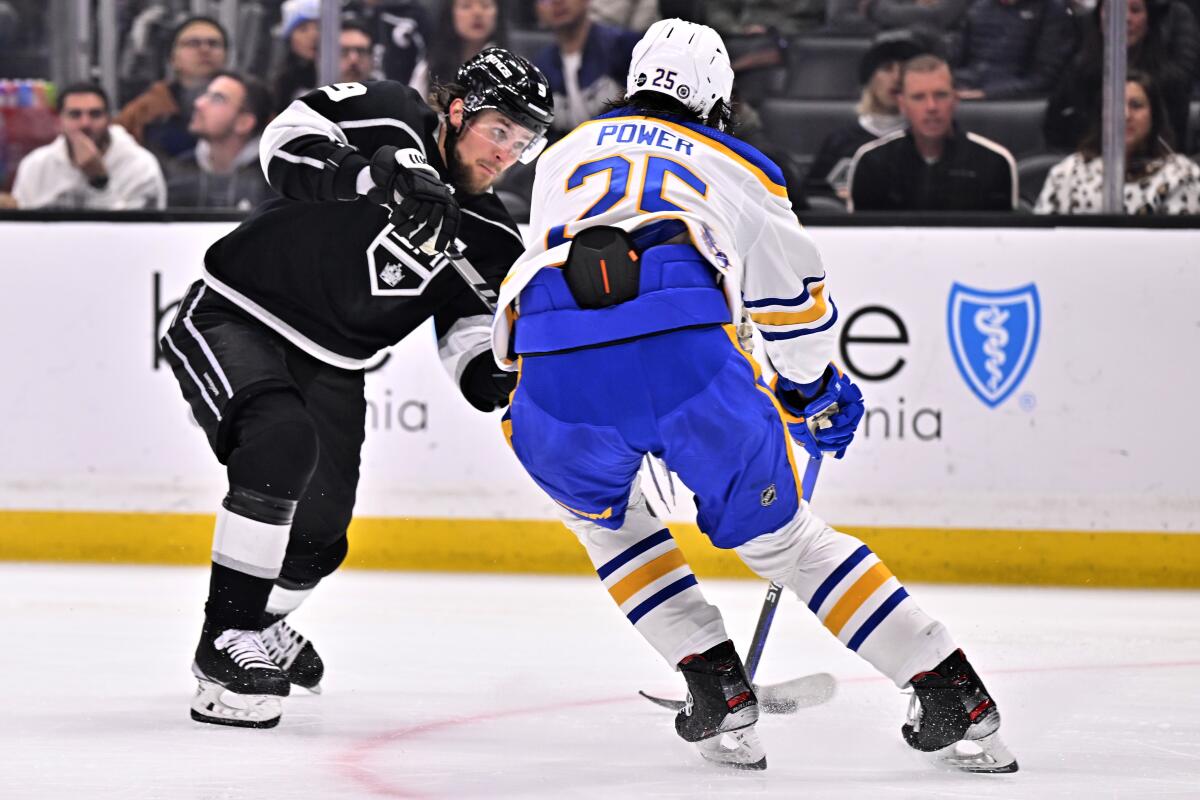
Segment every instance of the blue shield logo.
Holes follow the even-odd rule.
[[[985,291],[954,282],[948,300],[948,333],[952,351],[959,370],[970,389],[987,405],[994,408],[1004,401],[1019,385],[1032,362],[1038,342],[1040,326],[1040,300],[1034,283],[1006,291]]]

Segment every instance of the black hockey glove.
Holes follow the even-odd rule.
[[[370,160],[370,175],[375,186],[367,194],[368,200],[387,206],[390,211],[390,221],[400,235],[408,239],[413,246],[418,247],[436,235],[433,246],[435,252],[442,252],[454,242],[459,225],[460,211],[449,187],[443,183],[435,169],[427,163],[423,155],[413,148],[400,149],[393,146],[384,146],[377,149]]]
[[[460,380],[460,387],[467,401],[475,408],[481,411],[488,412],[507,406],[509,401],[509,396],[517,385],[517,373],[503,371],[495,364],[490,349],[473,358],[467,365]]]

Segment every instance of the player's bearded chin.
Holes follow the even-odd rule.
[[[481,194],[487,191],[492,185],[492,181],[486,177],[474,177],[470,166],[464,162],[459,153],[460,135],[467,122],[463,121],[462,127],[456,129],[448,123],[446,131],[446,159],[452,185],[459,191],[468,194]]]

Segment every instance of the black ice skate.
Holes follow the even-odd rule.
[[[215,628],[206,622],[191,670],[200,682],[191,705],[191,718],[200,722],[241,727],[270,728],[278,724],[281,714],[281,697],[289,695],[290,686],[287,678],[266,653],[259,631]]]
[[[284,619],[279,618],[262,631],[262,640],[267,653],[275,664],[284,672],[290,682],[317,694],[321,693],[320,682],[324,673],[323,661],[310,641],[288,625]]]
[[[910,681],[914,691],[909,708],[907,722],[901,728],[904,740],[914,749],[931,754],[940,765],[968,772],[995,773],[1009,773],[1018,771],[1018,762],[999,737],[1000,715],[995,703],[961,650],[957,650],[930,671],[919,673]]]
[[[696,743],[701,754],[706,759],[736,768],[759,770],[766,768],[765,752],[754,728],[759,712],[757,699],[731,641],[726,641],[701,654],[691,655],[680,662],[679,668],[689,686],[686,706],[676,715],[676,731],[684,740]]]

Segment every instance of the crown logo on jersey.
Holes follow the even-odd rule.
[[[402,280],[404,273],[402,266],[394,263],[386,266],[380,273],[380,279],[389,286],[394,288]]]
[[[1037,347],[1040,328],[1040,299],[1034,283],[1004,291],[988,291],[953,283],[948,302],[948,332],[952,353],[959,370],[970,389],[989,407],[995,408],[1014,392],[1030,367]]]
[[[443,253],[432,254],[414,246],[405,238],[396,233],[394,226],[388,223],[369,247],[366,254],[372,277],[371,293],[378,296],[418,296],[436,275],[448,262]]]

